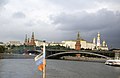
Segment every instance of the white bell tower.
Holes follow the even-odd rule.
[[[100,47],[100,33],[98,31],[97,38],[97,46]]]

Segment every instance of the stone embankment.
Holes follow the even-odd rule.
[[[99,58],[89,57],[75,57],[69,56],[65,56],[60,58],[60,59],[66,60],[79,61],[81,61],[91,62],[95,62],[106,63],[104,62],[108,59],[103,58]]]
[[[4,53],[0,53],[0,59],[32,59],[36,56],[34,55],[29,55],[17,54],[10,54]]]

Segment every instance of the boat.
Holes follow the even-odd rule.
[[[120,60],[116,59],[114,60],[106,60],[105,64],[107,65],[116,66],[120,66]]]

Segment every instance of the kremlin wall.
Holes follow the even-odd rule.
[[[53,46],[58,45],[68,47],[72,49],[79,50],[87,50],[85,49],[89,50],[87,49],[92,50],[108,50],[108,47],[105,41],[101,41],[100,33],[98,33],[96,37],[95,39],[94,37],[92,42],[89,42],[85,40],[80,37],[80,34],[79,31],[75,40],[69,40],[63,41],[60,43],[50,42],[46,42],[46,46],[50,45]],[[18,46],[22,44],[22,45],[37,46],[42,46],[43,45],[43,41],[41,40],[35,39],[34,34],[34,33],[33,31],[31,38],[27,38],[27,34],[25,37],[25,39],[24,43],[20,43],[20,41],[11,41],[7,42],[6,46],[7,45],[13,45]],[[103,43],[100,43],[101,42]]]

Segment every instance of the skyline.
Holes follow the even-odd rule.
[[[19,0],[0,0],[0,33],[1,41],[5,42],[6,41],[13,40],[17,40],[24,41],[25,35],[26,34],[30,34],[30,35],[27,35],[31,37],[31,33],[31,32],[35,32],[35,38],[38,39],[49,41],[54,41],[58,42],[64,40],[75,40],[77,32],[80,32],[80,37],[88,41],[92,41],[92,38],[96,37],[98,32],[100,32],[101,36],[101,39],[106,41],[109,47],[118,48],[120,48],[119,41],[120,43],[120,33],[119,35],[120,27],[119,29],[120,25],[120,1],[118,0],[105,0],[107,1],[101,0],[79,0],[75,1],[73,0],[69,0],[69,2],[64,0]]]

